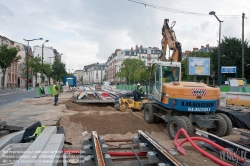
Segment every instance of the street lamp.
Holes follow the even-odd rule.
[[[42,74],[41,72],[42,83],[44,81],[43,78],[43,54],[44,44],[45,42],[49,42],[49,40],[46,40],[42,45]]]
[[[26,72],[27,72],[26,75],[26,80],[27,78],[26,84],[26,88],[28,91],[28,81],[29,77],[28,79],[29,75],[28,64],[28,60],[29,46],[29,41],[39,40],[43,40],[43,38],[38,38],[40,39],[30,39],[32,40],[22,39],[28,42],[27,48],[26,61],[26,69],[27,67]]]
[[[221,59],[220,55],[221,47],[220,47],[221,33],[221,22],[224,22],[220,20],[216,15],[214,11],[212,11],[208,13],[210,14],[208,15],[214,15],[219,22],[219,42],[218,57],[218,86],[220,86],[220,72],[221,74],[220,69],[220,57]]]

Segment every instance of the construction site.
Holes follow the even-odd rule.
[[[249,142],[249,128],[246,123],[242,122],[239,128],[240,124],[232,121],[232,130],[227,136],[219,137],[198,128],[194,129],[194,135],[189,137],[187,133],[183,135],[177,136],[175,140],[169,138],[166,124],[163,120],[156,123],[147,123],[144,119],[144,111],[134,111],[129,108],[123,111],[117,111],[114,107],[114,101],[117,96],[128,93],[128,91],[115,90],[115,87],[105,87],[102,89],[95,90],[95,87],[86,87],[81,90],[77,89],[66,90],[60,94],[58,106],[54,107],[51,103],[53,99],[49,94],[43,97],[25,100],[21,102],[9,105],[1,114],[1,122],[2,132],[8,126],[12,126],[11,133],[4,136],[0,139],[1,154],[0,165],[55,165],[56,162],[59,165],[249,165],[250,150],[248,146]],[[39,122],[46,127],[40,136],[30,143],[20,143],[24,130],[19,131],[14,126],[23,126],[24,129],[36,122]],[[247,121],[249,117],[249,106],[239,106],[230,104],[218,109],[220,111],[237,113],[245,117]],[[221,95],[222,105],[224,100],[225,104],[238,97],[247,99],[248,94],[233,94],[236,92],[227,92],[225,96]],[[86,96],[79,100],[78,98],[84,91]],[[19,152],[11,156],[13,158],[6,158],[15,151]],[[232,119],[236,119],[239,117],[228,115]],[[45,156],[43,159],[41,151],[45,151]],[[214,159],[209,158],[206,153],[210,154]],[[10,117],[9,109],[13,110]],[[46,158],[46,152],[51,156]]]
[[[0,166],[6,165],[51,165],[110,166],[134,166],[138,165],[173,166],[221,165],[226,166],[235,165],[250,166],[250,149],[249,145],[250,139],[250,100],[249,87],[243,79],[231,78],[227,87],[228,91],[223,92],[221,87],[211,85],[196,81],[192,82],[182,81],[181,64],[181,43],[177,41],[173,28],[175,21],[169,27],[169,20],[165,18],[162,29],[162,53],[158,60],[152,62],[150,69],[150,77],[143,88],[139,82],[133,86],[121,85],[117,86],[105,85],[86,85],[75,87],[63,86],[58,93],[54,93],[59,85],[44,86],[42,94],[40,86],[34,89],[34,99],[25,99],[19,102],[9,104],[1,109],[0,116]],[[205,75],[206,67],[211,62],[206,57],[198,61],[196,57],[192,57],[194,63],[190,63],[196,73]],[[173,51],[170,59],[166,59],[166,50],[169,46]],[[59,94],[59,101],[55,102],[54,97]]]

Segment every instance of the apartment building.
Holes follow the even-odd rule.
[[[84,84],[94,83],[101,84],[106,76],[105,77],[106,63],[97,63],[99,62],[92,64],[84,66],[83,71],[83,84]]]
[[[83,70],[75,70],[77,71],[73,71],[75,72],[73,73],[76,78],[77,84],[83,84]]]
[[[156,47],[151,47],[145,48],[141,45],[139,48],[137,44],[135,47],[135,48],[120,50],[122,49],[116,49],[114,53],[111,54],[106,63],[107,67],[106,68],[106,77],[107,81],[109,81],[113,83],[116,82],[123,81],[116,77],[115,78],[116,73],[120,71],[121,67],[121,65],[125,59],[130,58],[134,59],[133,58],[142,60],[145,64],[145,66],[150,66],[153,61],[157,61],[162,52]]]

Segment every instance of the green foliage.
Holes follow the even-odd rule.
[[[30,59],[28,63],[29,63],[29,67],[32,68],[33,77],[34,75],[36,79],[36,83],[37,81],[37,77],[38,73],[42,73],[42,71],[41,58],[39,55],[35,57],[31,59]]]
[[[8,46],[6,45],[1,45],[0,48],[0,68],[2,69],[3,75],[3,87],[2,87],[4,90],[5,79],[6,69],[11,66],[11,63],[20,59],[20,56],[17,56],[18,50],[18,48],[14,47],[8,48]]]
[[[57,59],[53,62],[55,63],[52,65],[52,72],[53,70],[52,74],[52,78],[56,80],[61,80],[64,75],[68,75],[67,74],[65,67],[65,64],[60,62],[61,61]]]
[[[49,80],[49,85],[50,83],[50,79],[52,76],[52,72],[53,74],[50,64],[44,64],[43,67],[44,69],[43,70],[45,75],[47,76]]]
[[[148,67],[145,66],[144,62],[138,59],[132,59],[128,58],[124,60],[122,64],[121,71],[117,73],[116,72],[116,77],[123,79],[125,78],[127,84],[135,83],[139,82],[143,80],[148,80],[149,78],[149,72]]]
[[[242,40],[234,37],[233,38],[227,37],[224,36],[224,39],[222,39],[221,46],[221,66],[237,66],[237,73],[238,77],[242,77]],[[249,70],[250,70],[249,66],[246,65],[249,64],[250,64],[250,49],[248,45],[248,41],[245,41],[244,44],[244,61],[246,62],[245,67],[245,74],[244,72],[245,78],[246,78],[250,79]],[[212,61],[211,62],[214,66],[213,70],[214,70],[217,76],[218,72],[218,49],[216,48],[211,54]],[[229,74],[224,74],[222,75],[223,79],[223,81],[228,77],[235,77],[235,74],[231,74],[227,73]]]

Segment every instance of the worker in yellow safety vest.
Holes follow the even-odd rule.
[[[54,84],[52,86],[52,94],[54,97],[54,106],[56,106],[58,101],[59,93],[59,89],[57,85],[57,81],[54,81]]]

